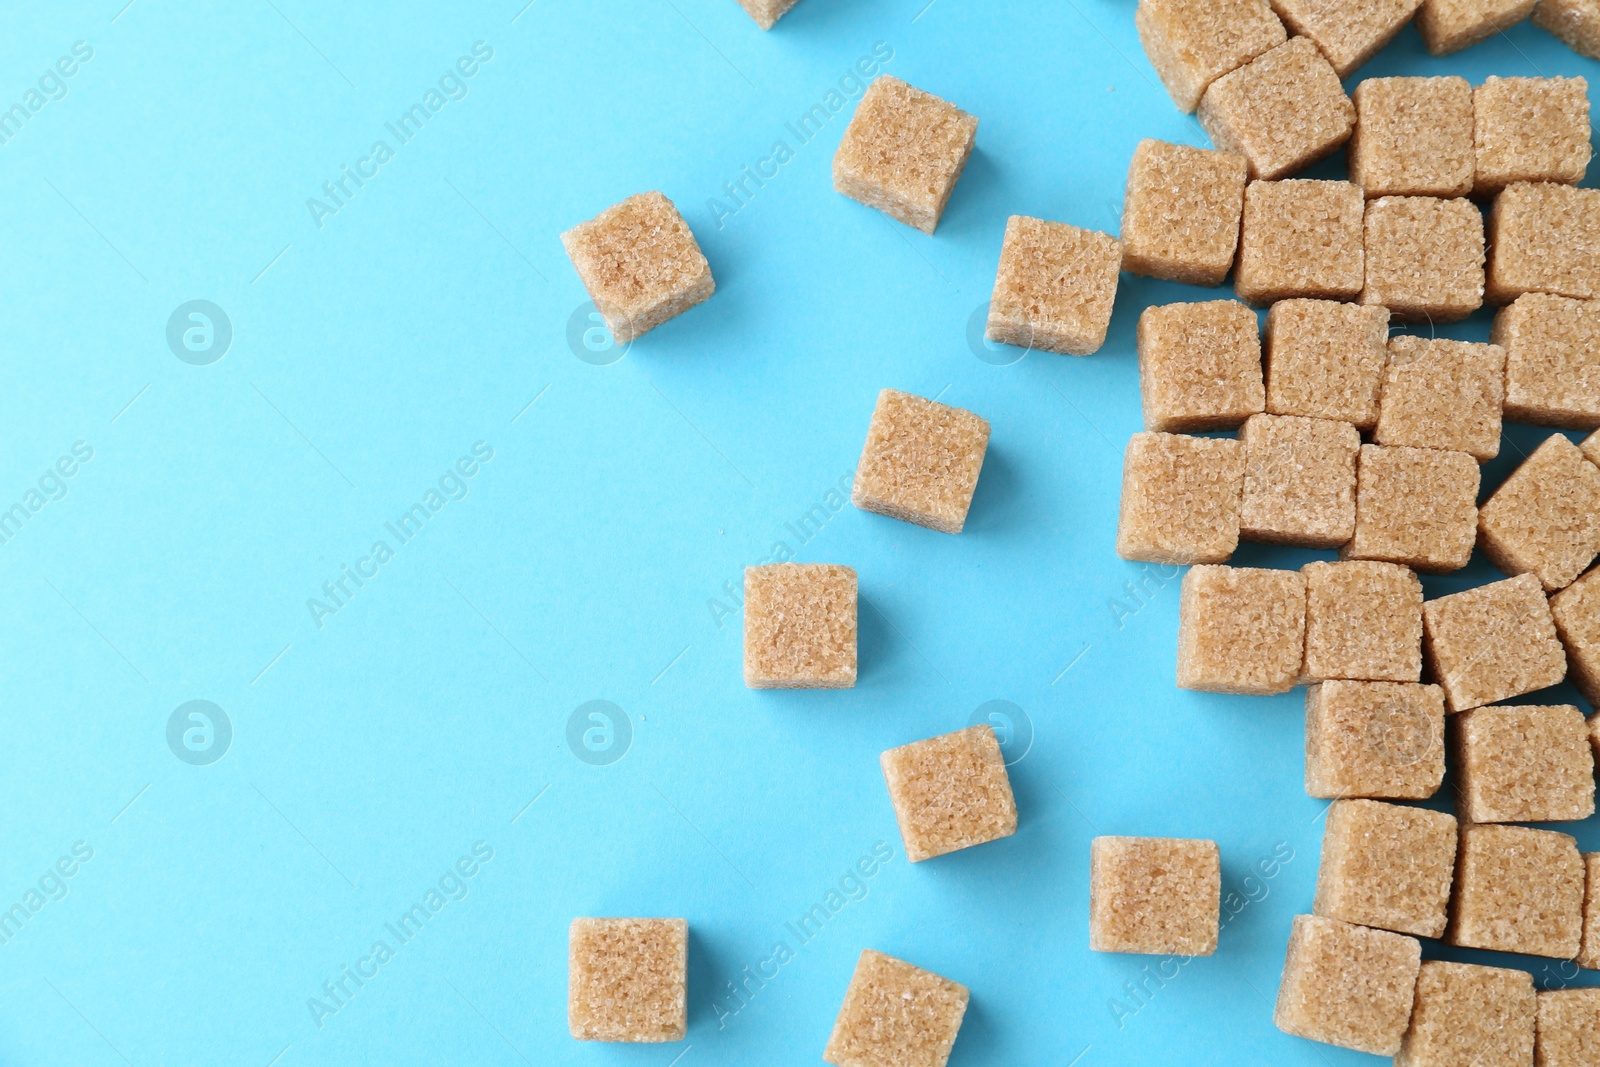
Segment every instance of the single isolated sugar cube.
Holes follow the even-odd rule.
[[[1386,308],[1325,300],[1289,299],[1273,304],[1268,313],[1265,343],[1266,412],[1279,415],[1294,415],[1348,422],[1364,431],[1372,429],[1377,420],[1380,389],[1386,364],[1389,315]]]
[[[1221,300],[1148,307],[1139,318],[1137,334],[1141,397],[1146,430],[1180,432],[1236,428],[1248,418],[1264,409],[1265,397],[1257,313],[1238,301]]]
[[[1600,988],[1542,990],[1537,993],[1537,1037],[1535,1063],[1539,1067],[1589,1067],[1600,1062]]]
[[[1285,29],[1265,0],[1139,0],[1134,23],[1147,56],[1176,105],[1186,113],[1194,112],[1207,88],[1215,79],[1236,69],[1286,40]]]
[[[966,1010],[970,993],[964,986],[890,956],[868,949],[861,953],[822,1059],[839,1067],[945,1067]]]
[[[1293,174],[1332,154],[1349,139],[1355,122],[1355,108],[1342,89],[1339,76],[1314,44],[1305,37],[1295,37],[1214,82],[1206,91],[1198,110],[1199,121],[1218,148],[1246,156],[1252,178],[1274,180]]]
[[[1192,567],[1181,585],[1177,675],[1178,687],[1213,692],[1264,695],[1286,692],[1296,684],[1303,656],[1305,611],[1304,577],[1293,571],[1203,565]]]
[[[1103,952],[1205,956],[1215,953],[1218,939],[1220,907],[1220,853],[1215,841],[1205,840],[1101,836],[1093,839],[1091,853],[1090,949]]]
[[[1489,259],[1486,286],[1487,300],[1503,305],[1530,291],[1583,299],[1600,298],[1600,190],[1548,183],[1513,183],[1496,196],[1488,221]]]
[[[1422,572],[1439,573],[1460,569],[1469,561],[1476,536],[1476,503],[1480,474],[1476,459],[1464,452],[1364,444],[1358,459],[1356,529],[1351,541],[1341,550],[1340,559],[1370,559],[1404,564]]]
[[[1408,321],[1453,322],[1464,318],[1483,304],[1485,243],[1483,218],[1477,207],[1465,199],[1442,199],[1434,197],[1382,197],[1368,202],[1365,217],[1365,282],[1360,301],[1387,307],[1395,317]]]
[[[615,1042],[678,1042],[686,1036],[688,923],[683,919],[635,918],[578,918],[572,922],[569,933],[569,1028],[574,1039]]]
[[[1378,561],[1313,562],[1301,567],[1307,586],[1306,649],[1302,681],[1323,681],[1328,679],[1413,682],[1420,680],[1423,590],[1417,575],[1409,567]]]
[[[1421,945],[1415,938],[1314,915],[1296,915],[1293,920],[1284,969],[1274,1013],[1274,1024],[1285,1033],[1370,1054],[1391,1056],[1398,1052],[1412,1012],[1414,990],[1420,966]]]
[[[1130,165],[1120,231],[1123,248],[1123,268],[1131,273],[1202,286],[1220,286],[1233,264],[1237,247],[1248,163],[1238,154],[1144,139],[1137,146]]]
[[[1505,351],[1497,345],[1398,334],[1389,340],[1389,355],[1373,439],[1379,445],[1431,448],[1465,452],[1481,462],[1497,457],[1501,441]]]
[[[1525,971],[1429,959],[1421,964],[1412,1019],[1396,1063],[1412,1067],[1526,1067],[1533,1062],[1537,1008],[1532,976]]]
[[[1574,961],[1581,967],[1592,970],[1600,969],[1600,853],[1585,853],[1583,857],[1586,881],[1583,914],[1583,933],[1579,951]],[[1595,1051],[1600,1054],[1600,1044],[1596,1045]],[[1595,989],[1594,993],[1600,996],[1600,989]],[[1595,1021],[1600,1024],[1600,1016]],[[1595,1007],[1600,1010],[1600,1003]],[[1595,1035],[1600,1038],[1600,1031]]]
[[[1475,132],[1475,194],[1488,198],[1513,182],[1555,182],[1575,185],[1583,179],[1591,156],[1588,88],[1585,78],[1490,77],[1474,90]]]
[[[749,688],[847,688],[855,685],[857,672],[857,575],[853,568],[839,565],[782,563],[745,568],[744,678]]]
[[[1183,565],[1226,562],[1238,545],[1244,463],[1242,446],[1235,440],[1204,438],[1154,432],[1132,434],[1125,454],[1116,551],[1125,560]]]
[[[1572,705],[1480,707],[1454,717],[1451,728],[1459,813],[1470,823],[1573,821],[1595,813],[1595,765],[1588,725],[1579,709]]]
[[[1424,0],[1414,20],[1428,50],[1434,55],[1444,55],[1458,51],[1485,40],[1527,18],[1538,0]]]
[[[1554,35],[1575,51],[1591,58],[1600,58],[1600,0],[1541,0],[1533,13],[1532,20],[1534,24]]]
[[[881,754],[880,761],[908,857],[913,863],[1015,834],[1017,827],[1017,812],[1004,760],[992,727],[982,724],[889,750]]]
[[[1412,17],[1422,0],[1272,0],[1272,5],[1290,32],[1311,39],[1321,50],[1342,80],[1348,77],[1392,40]]]
[[[1440,938],[1446,926],[1458,831],[1456,819],[1447,813],[1365,799],[1338,799],[1328,807],[1313,908],[1314,914],[1359,925],[1430,938]]]
[[[1600,467],[1590,462],[1571,440],[1558,433],[1551,436],[1527,457],[1479,510],[1479,543],[1492,561],[1509,575],[1533,573],[1549,593],[1570,585],[1600,553]]]
[[[1596,567],[1550,599],[1553,620],[1566,653],[1572,682],[1591,704],[1600,706],[1600,567]],[[1596,742],[1600,745],[1600,733]]]
[[[618,344],[627,343],[712,296],[715,287],[710,268],[686,222],[669,198],[654,191],[632,196],[560,235],[564,246],[584,286]]]
[[[1025,216],[1011,216],[1007,223],[986,325],[986,336],[991,341],[1073,355],[1090,355],[1103,345],[1110,322],[1122,256],[1121,242],[1103,233]]]
[[[1509,421],[1570,429],[1600,429],[1600,301],[1588,301],[1528,292],[1497,313],[1490,339],[1507,351],[1504,415]]]
[[[1349,179],[1363,187],[1366,197],[1399,196],[1462,197],[1472,192],[1475,172],[1473,90],[1464,77],[1396,77],[1365,79],[1357,85],[1352,95],[1358,116],[1349,151]]]
[[[764,30],[770,30],[777,21],[793,7],[797,0],[737,0],[755,22]]]
[[[1289,416],[1258,414],[1247,419],[1239,435],[1245,454],[1245,472],[1240,517],[1240,538],[1252,541],[1314,547],[1341,547],[1354,533],[1356,464],[1361,444],[1359,432],[1349,423]]]
[[[1235,274],[1235,291],[1240,298],[1258,306],[1296,297],[1348,300],[1358,297],[1364,283],[1363,227],[1365,200],[1360,187],[1348,182],[1293,179],[1282,181],[1256,181],[1247,186],[1242,217],[1239,259]]]
[[[835,190],[927,234],[933,233],[973,148],[979,120],[952,104],[889,75],[879,75],[866,90],[844,134],[832,164]]]
[[[1461,829],[1450,923],[1444,940],[1456,946],[1518,953],[1571,960],[1581,945],[1585,868],[1574,839],[1566,834],[1517,826],[1464,824]]]
[[[1431,600],[1424,603],[1424,655],[1434,678],[1443,687],[1451,712],[1461,712],[1557,684],[1565,677],[1566,663],[1550,609],[1537,578],[1526,574]]]
[[[884,389],[879,394],[852,489],[852,502],[856,507],[947,533],[960,533],[963,527],[985,455],[990,432],[989,423],[976,414],[893,389]]]
[[[1306,793],[1325,800],[1352,797],[1400,799],[1425,799],[1437,793],[1445,772],[1444,739],[1445,710],[1443,692],[1437,686],[1406,683],[1331,680],[1310,686],[1307,693],[1306,740]]]

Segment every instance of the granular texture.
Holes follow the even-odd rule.
[[[1585,868],[1574,839],[1566,834],[1517,826],[1465,824],[1461,829],[1450,922],[1445,941],[1457,946],[1527,954],[1558,959],[1572,959],[1581,945]]]
[[[1007,223],[987,322],[986,337],[996,342],[1066,354],[1087,355],[1097,351],[1104,342],[1112,312],[1122,254],[1120,242],[1104,233],[1024,216],[1011,216]]]
[[[1342,80],[1387,45],[1411,18],[1422,0],[1272,0],[1273,7],[1284,23],[1289,32],[1309,38],[1319,47]]]
[[[1333,681],[1312,685],[1307,692],[1306,739],[1306,791],[1310,796],[1327,799],[1358,797],[1421,800],[1435,795],[1445,773],[1443,692],[1436,686],[1410,683]]]
[[[1376,1055],[1391,1056],[1398,1052],[1411,1015],[1420,958],[1420,944],[1415,938],[1312,915],[1294,916],[1274,1017],[1275,1026],[1288,1034]]]
[[[1510,421],[1563,428],[1592,430],[1600,427],[1600,301],[1579,300],[1528,292],[1497,313],[1491,339],[1507,351],[1504,415]]]
[[[1406,197],[1382,197],[1368,202],[1365,217],[1365,282],[1360,301],[1385,307],[1401,321],[1458,322],[1482,305],[1485,285],[1485,242],[1483,218],[1478,209],[1466,198]]]
[[[1120,231],[1124,269],[1132,273],[1202,286],[1220,286],[1231,268],[1237,247],[1248,163],[1241,155],[1145,139],[1138,144],[1130,165]]]
[[[1238,301],[1224,300],[1149,306],[1140,316],[1137,333],[1141,397],[1146,430],[1181,432],[1237,428],[1243,421],[1264,409],[1265,395],[1257,315]]]
[[[970,998],[966,987],[908,963],[870,949],[862,951],[822,1059],[839,1067],[945,1067]]]
[[[1204,438],[1162,433],[1144,432],[1131,435],[1125,456],[1116,549],[1122,559],[1171,564],[1219,563],[1227,560],[1238,546],[1244,462],[1242,445],[1236,440]]]
[[[1100,836],[1093,839],[1091,851],[1090,950],[1104,952],[1206,956],[1216,952],[1220,911],[1220,854],[1216,842],[1208,840]]]
[[[1245,475],[1240,517],[1240,537],[1245,540],[1312,547],[1342,547],[1354,533],[1356,464],[1361,444],[1359,432],[1348,423],[1298,417],[1260,414],[1246,420],[1239,437],[1245,451]]]
[[[1547,592],[1555,592],[1571,584],[1600,553],[1600,467],[1590,462],[1567,437],[1555,433],[1530,454],[1479,509],[1479,543],[1487,555],[1508,575],[1533,573]]]
[[[1406,566],[1374,561],[1313,562],[1301,567],[1307,586],[1307,632],[1302,681],[1337,679],[1412,682],[1420,680],[1423,590],[1419,578]]]
[[[562,242],[582,282],[617,343],[625,344],[712,296],[715,287],[710,268],[686,222],[671,201],[658,191],[634,195],[561,235]]]
[[[1424,654],[1431,672],[1445,692],[1451,712],[1459,712],[1518,696],[1559,683],[1565,675],[1565,656],[1540,583],[1532,574],[1526,574],[1427,601],[1424,605]]]
[[[763,30],[770,30],[779,18],[781,18],[798,0],[738,0],[741,6]]]
[[[1505,304],[1530,291],[1586,299],[1600,297],[1600,190],[1579,188],[1557,183],[1513,183],[1496,197],[1488,222],[1489,258],[1485,296],[1492,303]]]
[[[1583,933],[1579,951],[1574,961],[1581,967],[1592,970],[1600,969],[1600,853],[1585,853],[1583,857],[1586,875],[1586,885],[1583,912]],[[1595,1038],[1600,1039],[1600,1014],[1594,1019],[1596,1025]],[[1600,1040],[1598,1040],[1595,1049],[1598,1058],[1594,1062],[1600,1062]],[[1595,1012],[1600,1013],[1600,1002],[1593,1004]],[[1588,991],[1600,997],[1600,988]]]
[[[1340,559],[1370,559],[1404,564],[1422,572],[1439,573],[1460,569],[1469,561],[1476,536],[1476,503],[1480,474],[1476,460],[1468,453],[1432,449],[1363,445],[1358,461],[1356,530],[1351,542],[1341,550]]]
[[[1286,692],[1296,684],[1303,656],[1305,612],[1304,577],[1292,571],[1204,565],[1191,568],[1182,581],[1180,600],[1177,683],[1182,688],[1215,692],[1264,695]]]
[[[661,1042],[682,1040],[686,1036],[688,923],[681,919],[623,918],[578,918],[572,922],[569,933],[569,1030],[579,1040],[618,1042]]]
[[[1268,314],[1265,343],[1266,412],[1345,421],[1365,432],[1376,424],[1381,383],[1387,362],[1388,312],[1386,308],[1323,300],[1291,299],[1273,304]]]
[[[1433,55],[1444,55],[1458,51],[1485,40],[1527,18],[1538,0],[1424,0],[1414,20],[1427,48]]]
[[[1543,990],[1537,993],[1538,1022],[1535,1067],[1592,1067],[1600,1062],[1600,988],[1586,988]],[[1540,10],[1552,1],[1546,0]],[[1595,964],[1583,964],[1579,964],[1593,968]]]
[[[1258,306],[1296,297],[1348,300],[1359,296],[1364,283],[1363,228],[1365,201],[1360,187],[1347,182],[1295,179],[1271,182],[1254,181],[1246,187],[1235,289],[1238,297]]]
[[[1592,705],[1600,706],[1600,566],[1591,570],[1549,600],[1552,616],[1567,657],[1572,682]]]
[[[1396,77],[1365,79],[1351,93],[1358,117],[1349,150],[1349,175],[1370,198],[1392,195],[1458,197],[1472,192],[1475,171],[1473,98],[1471,85],[1463,77],[1443,77]]]
[[[1252,60],[1249,64],[1218,79],[1206,90],[1198,111],[1199,121],[1218,148],[1239,153],[1249,161],[1251,178],[1271,180],[1287,177],[1332,154],[1348,140],[1354,127],[1355,108],[1341,87],[1338,75],[1312,41],[1298,36]]]
[[[1393,1062],[1399,1067],[1528,1067],[1533,1058],[1537,1009],[1532,976],[1525,971],[1452,962],[1433,960],[1423,962],[1418,979],[1413,1016],[1400,1053]]]
[[[1600,58],[1600,0],[1542,0],[1533,12],[1532,21],[1564,42],[1571,49],[1590,58]]]
[[[834,189],[925,233],[933,233],[974,146],[978,119],[942,99],[888,75],[881,75],[867,88],[843,136],[833,162]]]
[[[1456,818],[1446,813],[1364,799],[1338,799],[1327,810],[1313,910],[1316,915],[1370,927],[1432,938],[1442,936],[1446,925],[1458,831]]]
[[[1464,820],[1475,823],[1575,821],[1595,813],[1595,766],[1588,725],[1580,710],[1572,705],[1480,707],[1455,717],[1450,724],[1459,813]]]
[[[1232,71],[1286,40],[1285,29],[1265,0],[1139,0],[1134,23],[1147,56],[1176,105],[1186,113],[1194,112],[1208,86],[1217,78]]]
[[[1475,194],[1489,197],[1513,182],[1553,182],[1576,184],[1583,179],[1591,156],[1588,86],[1585,78],[1490,77],[1474,90],[1475,132]]]
[[[852,489],[852,503],[859,508],[948,533],[959,533],[963,527],[985,455],[990,432],[988,421],[973,413],[889,388],[880,391]]]
[[[857,574],[852,568],[840,565],[781,563],[745,569],[744,678],[749,688],[846,688],[855,685],[857,670]]]
[[[880,761],[908,857],[913,863],[1012,835],[1017,829],[1017,812],[1002,753],[992,727],[982,724],[889,750],[881,754]]]
[[[1580,448],[1591,461],[1600,464],[1600,430],[1586,438],[1580,443]]]
[[[1498,455],[1501,441],[1505,351],[1497,345],[1398,334],[1389,340],[1389,357],[1373,439],[1376,444],[1462,451],[1483,462]]]

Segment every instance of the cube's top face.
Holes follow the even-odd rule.
[[[1273,6],[1290,30],[1314,40],[1341,78],[1346,78],[1359,66],[1379,50],[1404,26],[1420,5],[1421,0],[1273,0]]]
[[[1547,592],[1558,592],[1576,579],[1600,551],[1600,470],[1566,436],[1555,433],[1528,456],[1480,509],[1480,542],[1491,559],[1508,573],[1535,573]]]
[[[1588,725],[1579,709],[1571,705],[1539,706],[1499,706],[1470,709],[1452,720],[1456,736],[1459,811],[1474,823],[1537,822],[1579,820],[1595,813],[1595,766]]]
[[[1296,915],[1292,923],[1287,961],[1274,1015],[1275,1024],[1287,1033],[1377,1055],[1392,1055],[1398,1052],[1410,1015],[1417,972],[1420,965],[1420,943],[1412,937],[1313,915]]]
[[[1445,961],[1430,960],[1422,964],[1417,983],[1417,1002],[1399,1062],[1420,1065],[1465,1063],[1477,1067],[1521,1067],[1532,1062],[1534,1050],[1536,1002],[1531,973],[1524,971]]]
[[[1122,253],[1120,242],[1104,233],[1026,216],[1011,216],[1007,222],[992,300],[993,312],[1018,317],[1040,334],[1065,333],[1103,336],[1115,296]]]
[[[1369,198],[1387,195],[1465,196],[1472,191],[1475,172],[1473,90],[1465,78],[1449,77],[1397,77],[1366,79],[1357,85],[1351,97],[1359,115],[1351,156],[1351,175]]]
[[[858,505],[895,514],[951,533],[962,528],[980,472],[990,433],[989,423],[976,414],[892,389],[880,391],[852,492]]]
[[[569,934],[569,1027],[574,1037],[582,1040],[650,1042],[682,1040],[686,1031],[687,921],[682,919],[580,918],[573,921]]]
[[[869,949],[862,952],[822,1059],[839,1067],[945,1067],[966,1010],[970,992],[964,986],[890,956]]]
[[[1433,669],[1446,693],[1452,711],[1464,711],[1558,683],[1565,674],[1566,660],[1542,586],[1535,575],[1525,574],[1425,602],[1424,609],[1425,632]]]
[[[1388,306],[1395,314],[1406,319],[1458,320],[1482,305],[1484,293],[1486,249],[1484,223],[1479,211],[1468,199],[1445,199],[1429,196],[1386,196],[1368,201],[1364,223],[1365,281],[1362,302]]]
[[[710,273],[708,264],[686,222],[671,201],[661,193],[652,191],[632,196],[561,235],[563,243],[602,314],[627,319],[637,318],[667,297],[702,284]]]
[[[1181,111],[1193,112],[1205,90],[1214,80],[1287,40],[1287,32],[1265,0],[1141,0],[1136,11],[1136,23],[1152,64]]]
[[[1474,92],[1477,193],[1490,194],[1513,181],[1552,181],[1573,184],[1583,179],[1591,157],[1588,88],[1585,78],[1489,77]]]
[[[1451,944],[1567,959],[1577,952],[1581,943],[1585,866],[1574,839],[1563,833],[1520,826],[1481,824],[1462,826],[1450,928],[1446,935]]]
[[[1266,409],[1269,413],[1331,419],[1350,423],[1360,429],[1369,429],[1376,420],[1390,316],[1383,307],[1309,299],[1289,299],[1273,304],[1268,314],[1266,338]]]
[[[917,862],[1014,834],[1017,827],[1017,811],[1003,755],[991,726],[982,724],[885,751],[880,760],[910,862]]]
[[[857,575],[852,568],[842,565],[781,563],[745,569],[745,671],[747,684],[759,687],[847,687],[855,684],[857,641]]]
[[[1303,37],[1295,37],[1252,60],[1249,64],[1218,79],[1207,91],[1200,107],[1201,124],[1220,146],[1239,152],[1247,157],[1253,178],[1281,179],[1325,157],[1346,141],[1354,128],[1355,108],[1340,86],[1339,78],[1315,44]]]
[[[1600,189],[1580,188],[1553,182],[1514,182],[1496,195],[1489,222],[1491,250],[1488,287],[1490,299],[1505,303],[1526,292],[1542,292],[1582,299],[1600,298],[1600,209]]]
[[[1387,366],[1374,439],[1380,445],[1460,451],[1483,461],[1497,456],[1501,440],[1505,352],[1499,345],[1397,334],[1389,340]]]
[[[1102,836],[1094,839],[1091,848],[1091,949],[1099,951],[1154,954],[1209,955],[1216,950],[1220,911],[1220,852],[1214,840]]]
[[[1577,429],[1600,427],[1600,301],[1581,300],[1538,293],[1526,293],[1497,315],[1491,338],[1507,349],[1506,397],[1507,415],[1519,421]],[[1600,448],[1591,442],[1592,458],[1600,457]]]
[[[972,148],[978,125],[977,118],[936,96],[889,75],[879,75],[867,89],[841,141],[835,160],[835,166],[862,180],[879,185],[903,199],[944,203]]]
[[[1144,139],[1137,146],[1130,166],[1128,198],[1149,209],[1161,203],[1171,209],[1163,215],[1163,221],[1176,226],[1192,225],[1194,220],[1185,216],[1194,211],[1206,211],[1225,219],[1230,214],[1237,216],[1248,172],[1248,160],[1236,153],[1169,143],[1153,139]]]

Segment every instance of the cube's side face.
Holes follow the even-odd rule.
[[[1600,5],[1590,0],[1542,0],[1534,10],[1532,17],[1534,23],[1559,38],[1571,49],[1590,58],[1600,58]]]
[[[680,919],[577,919],[569,932],[569,1029],[575,1039],[614,1042],[661,1042],[682,1040],[686,1033],[687,922]]]
[[[860,957],[823,1056],[824,1061],[842,1067],[945,1067],[965,1013],[970,993],[964,986],[869,948]]]
[[[1002,753],[991,726],[980,725],[883,752],[881,764],[909,861],[918,862],[1012,835],[1017,829],[1017,811]]]
[[[1588,853],[1583,855],[1586,877],[1580,949],[1574,961],[1581,967],[1588,969],[1600,969],[1600,853]],[[1596,1014],[1592,1021],[1596,1043],[1595,1051],[1600,1054],[1600,999],[1592,1003]],[[1600,998],[1600,990],[1593,991],[1593,997]]]
[[[1488,1067],[1519,1067],[1533,1060],[1537,1007],[1531,975],[1523,971],[1441,961],[1424,962],[1418,980],[1414,1012],[1399,1061],[1410,1064],[1468,1063]]]
[[[978,122],[974,117],[943,100],[885,74],[875,80],[864,95],[836,153],[833,168],[836,190],[928,234],[932,234],[974,146]]]
[[[1435,56],[1450,54],[1485,40],[1527,18],[1534,8],[1538,0],[1428,0],[1417,12],[1415,22],[1428,50]]]
[[[794,6],[797,0],[739,0],[740,4],[762,30],[770,30],[783,15]]]
[[[1420,965],[1420,943],[1413,938],[1313,916],[1295,916],[1274,1018],[1275,1024],[1286,1033],[1376,1055],[1391,1056],[1398,1052],[1411,1014],[1415,984]]]
[[[605,319],[617,343],[626,343],[708,298],[715,290],[710,268],[686,222],[669,199],[657,192],[634,195],[562,235],[562,241],[597,309]]]
[[[1145,954],[1212,955],[1217,947],[1220,913],[1220,854],[1215,842],[1199,840],[1114,837],[1098,837],[1091,845],[1091,901],[1090,948],[1095,951]]]
[[[1342,80],[1379,51],[1404,27],[1420,4],[1420,0],[1383,0],[1356,5],[1329,4],[1315,0],[1274,0],[1273,5],[1290,32],[1302,35],[1312,40],[1327,57]]]
[[[744,670],[746,685],[752,688],[845,688],[855,685],[857,664],[857,578],[854,569],[837,565],[784,563],[746,569],[745,590]]]
[[[882,391],[871,421],[852,492],[852,501],[857,507],[948,533],[959,533],[964,525],[986,451],[990,431],[988,422],[975,414],[893,390]]]

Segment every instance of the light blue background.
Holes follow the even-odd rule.
[[[0,509],[20,500],[80,440],[94,454],[0,551],[7,742],[0,750],[0,910],[22,900],[79,841],[94,854],[0,949],[0,1063],[86,1065],[411,1063],[816,1064],[858,952],[870,945],[968,984],[973,998],[953,1064],[1355,1064],[1361,1057],[1281,1035],[1269,1021],[1291,915],[1310,908],[1324,807],[1302,792],[1302,692],[1268,700],[1208,696],[1174,689],[1177,581],[1112,553],[1122,447],[1140,423],[1133,325],[1146,304],[1224,295],[1124,276],[1108,345],[1093,358],[975,356],[966,331],[991,287],[1006,215],[1025,213],[1116,231],[1128,157],[1140,136],[1206,143],[1156,84],[1132,29],[1132,0],[806,0],[766,35],[730,0],[552,0],[332,7],[299,0],[113,0],[13,7],[0,37],[0,102],[9,107],[79,40],[94,54],[0,151],[7,383],[0,405]],[[879,41],[894,52],[884,68],[979,115],[978,149],[932,239],[833,193],[829,165],[849,110],[801,147],[784,126],[819,101]],[[1228,889],[1255,897],[1225,929],[1219,951],[1137,1002],[1124,991],[1153,960],[1087,951],[1087,844],[1096,833],[1215,837]],[[852,472],[877,391],[890,385],[981,412],[994,434],[966,532],[952,538],[843,507],[803,545],[788,529]],[[585,298],[557,233],[646,188],[674,197],[712,262],[718,294],[616,359],[581,344]],[[882,749],[962,726],[993,698],[1022,707],[1036,736],[1012,774],[1022,825],[1014,838],[914,867],[906,864],[876,760]],[[860,685],[843,692],[755,693],[741,685],[740,619],[723,589],[782,539],[800,560],[852,564],[862,580]],[[638,1047],[577,1044],[565,1033],[566,929],[575,915],[685,915],[692,927],[688,1042]],[[1542,32],[1525,25],[1458,57],[1428,59],[1411,29],[1361,73],[1600,74]],[[193,698],[224,707],[235,736],[220,762],[188,766],[166,746],[168,715]],[[224,307],[235,335],[221,361],[194,367],[167,349],[167,317],[192,298]],[[610,766],[580,762],[566,741],[573,709],[600,698],[626,709],[632,748]],[[384,130],[481,40],[494,54],[407,145]],[[881,841],[894,855],[808,944],[785,930]],[[480,441],[494,454],[405,546],[385,530]],[[480,841],[494,854],[406,945],[385,930]],[[383,138],[395,156],[320,228],[306,202]],[[381,538],[397,552],[319,628],[306,604]],[[781,139],[795,157],[720,227],[708,202]],[[319,1027],[307,1003],[382,938],[394,956]],[[742,1008],[725,987],[782,939],[795,954]],[[1514,426],[1487,488],[1544,434]],[[1428,586],[1433,595],[1496,577],[1482,562]],[[1295,565],[1315,554],[1245,547],[1239,561]],[[1453,334],[1485,337],[1484,315]]]

